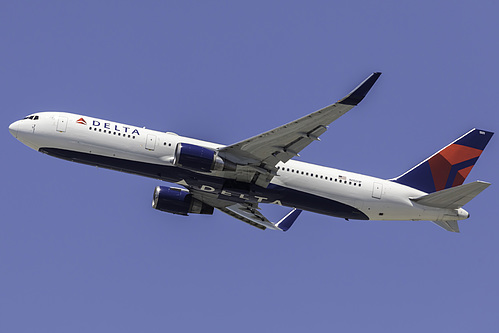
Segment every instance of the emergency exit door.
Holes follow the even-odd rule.
[[[373,185],[372,197],[377,199],[381,199],[383,187],[384,186],[380,183],[376,183],[376,181]]]
[[[146,140],[146,141],[145,149],[152,151],[154,151],[156,143],[156,136],[154,135],[148,134]]]

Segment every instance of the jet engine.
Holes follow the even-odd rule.
[[[157,186],[154,191],[152,205],[153,208],[166,212],[186,216],[190,213],[199,214],[206,214],[210,215],[214,213],[214,208],[204,203],[197,199],[193,198],[192,194],[187,190],[178,188],[170,187]]]
[[[174,165],[193,170],[204,172],[228,170],[235,171],[235,164],[229,161],[222,159],[215,150],[195,145],[184,143],[178,143],[176,148],[175,155],[173,162]]]

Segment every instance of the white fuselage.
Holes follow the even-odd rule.
[[[38,119],[25,119],[17,121],[9,127],[12,134],[19,140],[28,146],[38,151],[49,149],[82,153],[105,158],[173,168],[172,163],[178,143],[187,143],[213,149],[224,147],[223,145],[180,136],[173,133],[166,133],[70,113],[56,112],[41,112],[36,114]],[[277,176],[273,178],[269,187],[277,186],[281,189],[294,190],[293,193],[302,193],[321,199],[327,199],[353,207],[361,212],[371,220],[429,220],[436,221],[465,219],[469,215],[462,209],[443,209],[420,205],[410,200],[427,194],[419,190],[387,180],[298,161],[290,160],[284,164],[279,162]],[[139,174],[183,184],[182,173],[171,177],[160,174],[156,176],[117,165],[111,169]],[[257,202],[282,204],[286,205],[285,200],[273,200],[261,195],[256,198]],[[227,199],[235,195],[244,200],[247,196],[224,191],[220,195]],[[294,198],[293,206],[303,209],[309,208],[305,203],[300,207],[300,198]],[[307,209],[320,213],[336,216],[333,212],[317,209]],[[75,157],[64,158],[83,163],[93,164]],[[200,175],[218,177],[217,170]],[[212,191],[209,183],[200,190]]]

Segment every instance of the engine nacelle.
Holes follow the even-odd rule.
[[[212,206],[207,205],[197,199],[193,198],[192,194],[187,190],[178,188],[170,187],[157,186],[154,191],[152,205],[153,208],[166,212],[181,215],[188,215],[188,213],[201,214],[213,214],[214,210]]]
[[[235,171],[235,164],[228,161],[224,161],[221,157],[219,157],[217,152],[211,149],[195,145],[184,143],[178,143],[176,148],[175,155],[173,162],[173,165],[193,170],[204,172],[228,170]]]

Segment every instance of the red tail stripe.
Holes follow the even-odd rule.
[[[441,154],[437,154],[428,161],[431,171],[436,191],[444,189],[451,170],[452,166],[449,161],[446,160]]]
[[[459,170],[457,175],[456,176],[452,185],[453,187],[456,186],[463,184],[464,181],[468,175],[471,171],[473,167],[474,166],[470,166],[463,169]]]
[[[479,157],[482,152],[482,150],[456,144],[454,144],[444,149],[438,154],[441,155],[448,161],[453,165],[469,160],[473,158]]]

